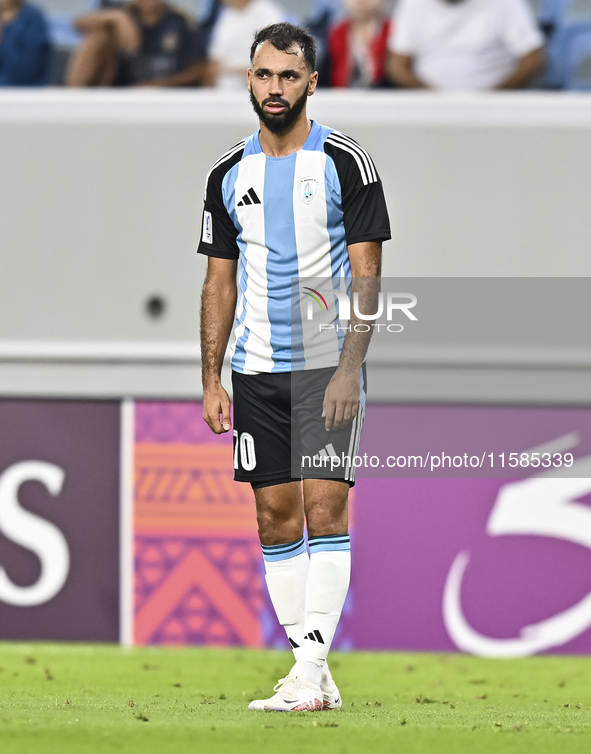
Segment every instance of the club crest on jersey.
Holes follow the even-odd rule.
[[[316,196],[318,188],[318,181],[314,178],[307,177],[300,180],[299,185],[299,194],[301,198],[306,204],[310,204]]]

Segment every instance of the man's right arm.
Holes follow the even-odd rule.
[[[237,296],[237,286],[236,282],[237,260],[209,257],[207,273],[202,293],[201,324],[202,379],[203,387],[203,417],[214,433],[221,434],[231,429],[230,411],[230,400],[228,394],[221,384],[221,372],[224,356],[231,332],[235,311]]]

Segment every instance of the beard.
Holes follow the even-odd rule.
[[[301,97],[290,106],[288,102],[277,95],[268,97],[260,104],[251,90],[250,97],[253,108],[260,120],[269,131],[274,134],[281,134],[290,128],[297,120],[304,109],[308,95],[307,88]],[[264,107],[271,102],[275,102],[282,105],[286,108],[285,112],[275,115],[265,112]]]

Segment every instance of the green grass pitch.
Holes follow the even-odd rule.
[[[591,657],[539,657],[514,660],[488,660],[460,655],[372,653],[334,654],[331,665],[345,704],[342,711],[307,713],[250,712],[245,708],[252,698],[270,695],[273,684],[291,667],[290,654],[277,651],[140,648],[128,650],[112,646],[1,643],[0,648],[0,753],[7,754],[51,754],[103,752],[194,754],[217,752],[244,754],[276,753],[373,754],[377,752],[475,754],[493,752],[591,752]]]

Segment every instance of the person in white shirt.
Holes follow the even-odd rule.
[[[216,87],[230,89],[244,89],[246,85],[246,72],[249,66],[251,40],[255,32],[262,28],[285,20],[286,12],[272,0],[222,0],[225,7],[213,30],[209,53],[210,61],[210,78]]]
[[[532,10],[525,0],[401,0],[396,11],[392,33],[389,40],[388,74],[399,87],[459,91],[471,91],[518,88],[523,85],[543,66],[545,59],[543,51],[544,38],[537,26]]]

